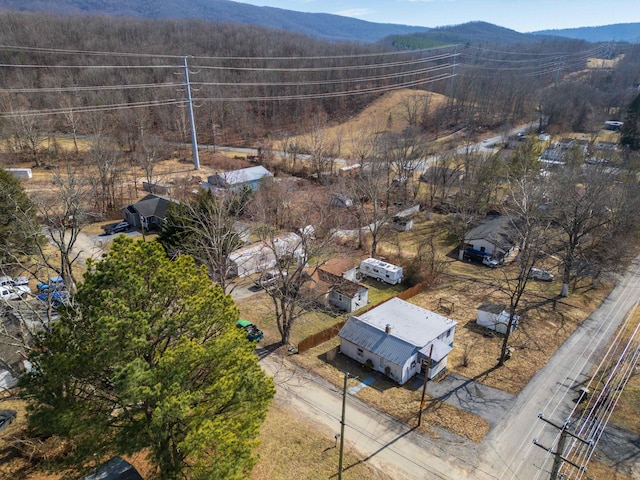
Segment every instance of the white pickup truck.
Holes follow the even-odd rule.
[[[32,293],[28,285],[24,284],[20,284],[14,279],[8,276],[0,276],[0,298],[4,300],[12,300],[20,298],[24,298],[28,295]]]

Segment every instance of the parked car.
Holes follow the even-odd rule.
[[[264,337],[263,332],[256,326],[248,320],[241,320],[243,319],[237,321],[236,326],[245,330],[247,334],[247,339],[251,341],[258,342]]]
[[[271,290],[277,288],[278,286],[282,286],[283,281],[287,274],[286,272],[281,272],[276,269],[263,272],[258,281],[259,286],[266,290]]]
[[[550,282],[554,280],[554,275],[547,271],[542,269],[536,268],[531,268],[528,274],[528,278],[530,279]]]
[[[69,292],[63,291],[49,291],[37,295],[37,299],[43,302],[51,302],[52,307],[55,308],[62,306],[70,305],[70,296]]]
[[[130,228],[129,222],[124,221],[109,225],[104,228],[105,232],[105,234],[111,235],[112,234],[124,232],[128,231]]]
[[[23,283],[19,283],[15,279],[8,276],[2,276],[0,279],[0,288],[2,288],[2,298],[6,299],[23,298],[32,293],[30,288],[27,284]],[[13,297],[15,298],[8,298]]]
[[[0,287],[0,299],[3,300],[16,300],[20,298],[20,295],[18,294],[12,289],[8,287]]]
[[[468,248],[464,250],[463,258],[468,261],[473,261],[481,263],[491,268],[495,268],[499,266],[499,262],[495,259],[487,252],[481,252],[483,251]]]
[[[39,292],[57,291],[65,289],[65,284],[63,278],[59,276],[49,278],[48,282],[41,282],[37,284],[37,288]]]

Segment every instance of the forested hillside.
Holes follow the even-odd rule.
[[[1,62],[3,127],[16,152],[35,156],[36,137],[53,130],[73,134],[108,134],[129,150],[137,149],[143,136],[188,143],[190,131],[186,107],[185,74],[189,70],[199,142],[253,145],[338,122],[358,112],[387,91],[409,88],[427,90],[446,96],[449,101],[436,105],[406,105],[408,123],[435,138],[444,132],[466,128],[469,132],[500,128],[544,117],[550,128],[588,130],[626,108],[631,94],[629,87],[638,81],[638,48],[623,46],[615,49],[574,40],[549,40],[491,48],[490,44],[447,45],[427,50],[398,50],[390,46],[322,42],[301,35],[252,26],[183,21],[116,19],[104,17],[53,17],[42,14],[4,12],[0,17]],[[616,58],[616,63],[605,63],[607,58]]]

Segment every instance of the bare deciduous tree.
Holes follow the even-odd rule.
[[[202,190],[196,199],[171,205],[167,215],[167,221],[159,239],[170,256],[174,257],[183,254],[188,254],[194,257],[199,264],[207,265],[210,278],[219,283],[225,293],[229,293],[233,286],[230,280],[231,276],[232,264],[229,257],[232,252],[243,244],[243,234],[237,221],[238,216],[246,202],[246,196],[241,193],[225,192],[219,196],[214,196],[211,192]]]
[[[46,192],[38,192],[33,199],[50,240],[55,248],[55,254],[51,254],[44,245],[39,245],[39,257],[48,275],[51,270],[63,278],[66,286],[71,293],[75,293],[76,278],[74,270],[74,265],[80,256],[80,252],[75,251],[78,235],[85,226],[92,221],[92,213],[88,207],[95,190],[86,180],[85,176],[75,171],[71,165],[67,164],[65,170],[57,170],[54,175],[53,190]]]
[[[621,191],[616,187],[616,170],[607,168],[587,168],[566,166],[551,177],[549,193],[549,213],[554,223],[562,232],[560,239],[560,253],[562,260],[562,281],[561,296],[568,296],[571,279],[579,262],[580,255],[585,252],[588,245],[587,239],[603,235],[616,219],[625,214],[625,203],[617,201]]]

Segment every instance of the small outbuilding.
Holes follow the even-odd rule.
[[[15,178],[22,180],[28,180],[33,178],[32,172],[32,168],[6,168],[5,170],[9,173]]]
[[[357,266],[353,258],[342,258],[336,257],[323,262],[311,275],[310,280],[306,286],[311,294],[316,296],[320,303],[325,303],[330,306],[349,313],[357,310],[368,304],[368,287],[358,282]]]
[[[354,199],[346,195],[342,194],[332,194],[331,196],[330,205],[335,207],[344,208],[348,208],[353,207],[354,203]]]
[[[495,331],[502,334],[506,334],[510,316],[504,305],[489,303],[484,303],[477,308],[477,324],[488,329]],[[512,324],[511,331],[512,332],[518,327],[519,316],[516,315]]]
[[[417,214],[419,212],[420,206],[417,204],[394,215],[391,220],[390,225],[391,228],[397,231],[408,231],[412,229],[414,224],[414,218]]]

